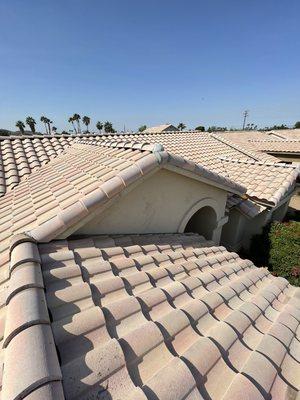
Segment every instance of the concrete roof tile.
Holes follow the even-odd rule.
[[[89,341],[91,347],[96,347],[110,340],[110,337],[107,330],[104,316],[99,307],[93,307],[78,313],[75,313],[71,320],[67,317],[54,322],[53,322],[52,327],[53,333],[56,340],[56,345],[58,349],[61,361],[64,364],[70,363],[73,359],[85,354],[87,350],[86,346]]]
[[[108,198],[110,198],[121,192],[124,187],[125,187],[124,183],[121,178],[117,177],[119,176],[113,176],[109,181],[105,182],[101,185],[101,188]]]
[[[283,393],[287,387],[293,390],[297,385],[296,335],[299,325],[298,301],[293,290],[285,280],[274,278],[264,269],[256,269],[250,261],[240,260],[236,254],[194,235],[116,235],[112,237],[93,237],[38,245],[41,256],[35,252],[36,245],[25,240],[51,240],[87,214],[89,207],[93,209],[103,202],[102,192],[89,198],[85,194],[63,212],[59,202],[51,210],[56,216],[50,220],[43,214],[39,215],[31,238],[21,235],[11,249],[11,277],[6,279],[9,284],[5,330],[4,394],[9,393],[8,398],[41,393],[52,396],[52,380],[61,380],[60,374],[53,378],[58,364],[55,353],[54,342],[58,349],[65,393],[67,398],[95,396],[103,385],[103,396],[135,398],[144,398],[144,394],[179,399],[189,396],[201,399],[203,394],[212,398],[233,398],[239,394],[238,386],[244,382],[250,396],[256,396],[258,386],[265,397]],[[2,202],[10,213],[9,202],[14,201],[28,209],[24,199],[29,187],[40,187],[42,181],[49,178],[53,185],[53,198],[68,198],[67,193],[80,193],[80,189],[71,186],[83,183],[72,170],[86,168],[87,174],[98,174],[101,189],[101,175],[112,173],[119,181],[106,181],[107,186],[117,187],[135,179],[136,163],[132,158],[140,159],[141,168],[148,171],[159,166],[159,154],[130,149],[132,142],[113,150],[108,142],[106,146],[98,146],[92,152],[87,144],[75,144],[66,155],[58,157],[45,167],[43,180],[40,173],[32,173],[25,185],[19,184],[10,200]],[[41,330],[43,335],[37,340],[42,367],[37,371],[40,361],[32,368],[28,348],[21,367],[32,371],[17,370],[23,384],[17,384],[15,389],[8,388],[12,378],[12,372],[5,369],[12,366],[25,343],[33,348]],[[48,340],[49,320],[45,317],[44,290],[40,275],[41,265],[54,337]],[[40,208],[46,191],[42,188],[32,192],[38,205],[33,214]],[[274,172],[255,162],[252,167],[259,168],[264,179],[272,179]],[[131,159],[133,175],[122,176],[123,167]],[[105,164],[105,170],[93,168],[98,155]],[[63,176],[61,187],[55,193],[55,175]],[[176,161],[191,171],[195,165],[184,160]],[[261,187],[261,196],[275,194]],[[54,369],[42,364],[53,359]],[[209,136],[210,144],[224,143]],[[122,157],[126,151],[126,163],[112,157]],[[116,170],[108,172],[111,158]],[[260,376],[255,369],[255,365],[264,369]],[[239,171],[247,176],[246,166]],[[245,162],[230,161],[241,166]],[[41,354],[51,350],[51,356]],[[291,187],[289,183],[284,183],[285,188]],[[9,243],[10,231],[5,240]],[[62,393],[58,384],[57,393]],[[45,338],[48,345],[42,344]]]
[[[61,373],[56,355],[53,351],[54,347],[54,342],[50,326],[41,324],[28,327],[14,337],[9,344],[6,350],[5,357],[5,365],[3,377],[2,394],[3,398],[10,400],[24,397],[29,394],[42,385],[55,381],[61,381]]]
[[[65,400],[63,389],[61,382],[57,381],[54,381],[39,387],[32,392],[30,394],[26,396],[26,400],[41,400],[39,399],[48,400]]]
[[[7,294],[6,304],[8,304],[12,297],[21,291],[25,289],[32,288],[44,288],[44,286],[41,271],[38,263],[32,262],[27,262],[21,264],[14,269],[11,276],[9,283],[9,288]]]
[[[21,291],[13,296],[8,305],[6,324],[5,325],[4,347],[7,347],[13,338],[25,329],[33,325],[42,324],[49,324],[49,318],[43,288],[32,287]]]
[[[40,256],[36,246],[32,246],[32,243],[28,242],[24,242],[17,245],[19,246],[14,247],[11,253],[11,257],[10,272],[19,265],[24,264],[22,263],[33,262],[40,263]]]
[[[62,220],[57,216],[55,216],[47,221],[43,224],[37,227],[30,232],[30,236],[34,238],[37,241],[43,242],[47,242],[54,238],[60,233],[66,230],[66,226]]]

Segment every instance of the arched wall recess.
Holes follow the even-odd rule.
[[[179,233],[183,233],[188,223],[192,217],[194,215],[201,209],[204,207],[211,207],[214,211],[216,215],[216,223],[214,227],[215,228],[217,227],[218,221],[220,221],[223,216],[223,211],[220,207],[216,200],[212,198],[205,198],[198,201],[186,212],[179,225],[178,230]]]

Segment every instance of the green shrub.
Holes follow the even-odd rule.
[[[300,286],[300,222],[292,221],[282,223],[278,222],[274,222],[267,225],[263,228],[262,234],[254,235],[251,240],[251,244],[248,251],[242,250],[240,254],[242,258],[250,258],[256,266],[262,267],[266,267],[276,276],[280,276],[286,278],[292,285]]]
[[[273,273],[279,276],[281,276],[289,280],[294,285],[300,286],[300,223],[293,221],[284,223],[275,222],[271,225],[269,235],[269,244],[270,248],[269,253],[269,266]]]

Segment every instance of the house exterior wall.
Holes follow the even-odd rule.
[[[262,229],[268,221],[271,215],[267,209],[254,218],[249,218],[244,215],[234,208],[229,214],[229,218],[227,224],[225,224],[223,228],[221,240],[221,244],[230,249],[237,251],[242,248],[248,249],[253,235],[262,233]]]
[[[221,244],[230,249],[237,250],[242,246],[242,242],[246,219],[239,211],[235,209],[230,210],[228,217],[228,222],[224,226],[222,231],[221,240]]]
[[[215,221],[213,240],[219,241],[222,226],[226,221],[224,218],[227,195],[226,191],[196,180],[165,169],[162,169],[147,179],[141,184],[128,193],[121,197],[107,209],[84,226],[78,229],[77,234],[118,234],[141,233],[165,233],[184,232],[185,227],[193,213],[205,206],[211,206],[214,210],[217,216],[217,222]]]
[[[228,221],[223,227],[221,239],[221,244],[230,249],[237,251],[243,247],[244,249],[248,249],[250,245],[252,236],[257,234],[261,234],[263,228],[268,222],[277,220],[280,221],[284,218],[289,204],[289,199],[274,210],[265,210],[254,218],[249,218],[244,215],[235,209],[231,210],[228,216]]]

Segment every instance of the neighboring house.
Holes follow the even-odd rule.
[[[157,126],[153,127],[150,127],[143,131],[143,133],[156,133],[171,132],[178,131],[180,130],[176,127],[170,124],[165,124]]]
[[[245,398],[256,400],[296,398],[299,386],[299,288],[292,287],[285,279],[273,277],[267,269],[261,268],[218,245],[230,206],[249,216],[274,208],[289,197],[298,171],[291,167],[262,164],[211,134],[203,139],[197,133],[176,133],[158,136],[102,137],[78,139],[42,166],[34,167],[22,177],[20,163],[28,164],[29,154],[10,142],[10,165],[17,166],[19,181],[0,198],[0,235],[1,240],[0,277],[1,364],[3,373],[1,399],[54,400],[73,399],[133,399],[181,400],[186,399],[238,400]],[[39,146],[37,161],[57,145],[54,141]],[[257,188],[250,180],[250,174],[258,176]],[[10,169],[4,161],[5,173]],[[236,159],[238,153],[244,160]]]

